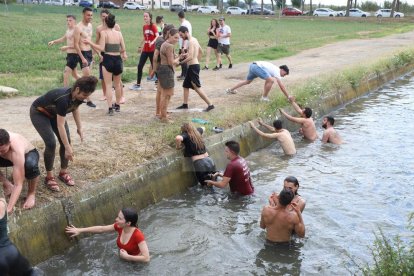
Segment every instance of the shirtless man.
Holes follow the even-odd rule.
[[[295,233],[302,238],[305,236],[305,227],[300,210],[296,203],[292,202],[294,195],[292,191],[284,188],[276,198],[279,203],[274,206],[265,206],[262,210],[260,223],[260,227],[266,230],[266,239],[271,242],[290,242],[292,234]]]
[[[73,15],[67,15],[67,30],[64,36],[58,39],[48,42],[48,46],[53,46],[51,45],[62,43],[66,41],[66,46],[63,46],[59,49],[62,51],[66,51],[67,55],[66,60],[67,62],[64,71],[64,79],[63,77],[64,86],[67,87],[69,86],[69,78],[71,74],[75,80],[79,78],[79,76],[76,69],[79,59],[77,52],[74,46],[74,32],[76,24],[76,17]]]
[[[188,67],[183,84],[184,92],[184,100],[183,105],[176,109],[188,109],[189,88],[194,89],[202,99],[206,102],[208,106],[204,111],[208,112],[214,108],[207,96],[201,89],[201,85],[199,76],[200,68],[199,60],[202,54],[202,49],[197,39],[191,36],[187,27],[181,26],[179,29],[179,33],[180,37],[184,40],[188,40],[189,44],[188,53],[181,55],[185,58],[180,61],[180,65],[186,63]]]
[[[111,13],[106,9],[102,9],[100,12],[101,23],[96,29],[96,38],[95,43],[98,44],[101,36],[101,32],[107,28],[105,21],[106,17]],[[99,79],[101,80],[101,84],[103,93],[103,97],[102,100],[106,100],[107,93],[105,83],[103,76],[102,69],[103,55],[102,57],[103,52],[99,53],[98,53],[100,61],[99,66]],[[122,82],[121,85],[121,97],[120,104],[124,104],[125,102],[123,87]],[[113,29],[117,31],[121,31],[119,24],[115,24],[115,26]]]
[[[300,117],[294,117],[286,113],[283,109],[279,109],[282,115],[284,115],[288,120],[296,123],[301,125],[300,133],[303,134],[304,138],[305,138],[311,141],[315,141],[318,137],[316,130],[315,124],[311,116],[312,116],[312,109],[308,107],[302,110],[299,106],[295,101],[293,97],[290,100],[292,105],[297,112],[302,116]]]
[[[28,181],[28,191],[26,199],[23,205],[23,209],[29,209],[35,206],[35,193],[40,173],[38,165],[39,159],[39,153],[29,141],[21,135],[14,133],[10,133],[3,129],[0,129],[0,167],[13,167],[13,176],[14,186],[0,171],[0,181],[3,182],[4,191],[5,195],[10,195],[10,198],[7,209],[7,213],[12,213],[14,207],[21,193],[25,177]]]
[[[333,126],[335,121],[333,117],[331,116],[327,116],[323,118],[323,122],[322,127],[325,129],[323,134],[322,141],[324,143],[342,144],[343,142],[341,138],[334,128]]]
[[[87,40],[92,41],[93,28],[92,25],[93,12],[91,8],[85,7],[83,10],[83,16],[82,21],[77,24],[75,28],[74,35],[74,45],[80,61],[82,70],[82,76],[89,76],[91,72],[90,71],[90,67],[92,63],[93,59],[92,49],[90,45],[83,42],[83,40]],[[87,101],[87,106],[95,108],[96,106],[88,96]]]
[[[290,133],[288,130],[282,128],[282,121],[280,120],[275,120],[273,123],[273,127],[264,123],[260,118],[258,121],[259,125],[266,127],[266,128],[272,132],[273,133],[265,133],[261,131],[255,126],[253,122],[249,121],[250,125],[260,136],[265,137],[270,139],[274,139],[278,140],[283,150],[285,155],[292,155],[296,154],[296,148]]]

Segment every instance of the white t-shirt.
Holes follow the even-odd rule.
[[[280,68],[273,64],[269,62],[263,61],[256,61],[255,64],[267,71],[270,75],[271,76],[276,78],[280,80],[281,78],[280,72]]]
[[[219,29],[219,33],[224,36],[228,34],[231,34],[231,29],[228,25],[224,25],[224,27],[220,27]],[[224,45],[230,45],[230,37],[228,37],[222,38],[221,35],[218,39],[218,42]]]
[[[184,26],[187,27],[189,34],[192,35],[192,26],[190,22],[188,20],[184,19],[180,26]],[[183,41],[181,37],[179,39],[179,47],[182,48],[183,46]],[[187,47],[188,49],[188,45],[184,45],[186,49]]]

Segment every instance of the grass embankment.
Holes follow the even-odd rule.
[[[81,7],[57,7],[41,5],[9,5],[7,13],[3,5],[3,11],[0,15],[0,31],[1,35],[0,46],[0,67],[1,85],[11,86],[18,89],[22,95],[39,95],[62,84],[62,73],[65,63],[65,54],[60,52],[57,46],[48,47],[47,42],[60,37],[65,33],[66,27],[65,14],[74,14],[81,21]],[[245,62],[253,60],[273,60],[294,54],[305,49],[313,48],[336,41],[354,38],[378,37],[413,30],[413,26],[409,19],[397,20],[378,20],[354,19],[349,20],[339,19],[315,19],[311,17],[297,18],[284,18],[278,19],[277,17],[263,18],[259,16],[226,16],[227,22],[232,28],[232,55],[235,63]],[[142,11],[113,10],[122,29],[129,57],[125,64],[126,69],[123,78],[125,82],[134,81],[136,74],[136,65],[138,57],[137,46],[141,39],[141,31],[143,20]],[[187,16],[193,26],[193,34],[203,46],[207,44],[206,30],[212,15],[199,15],[188,13]],[[178,25],[177,15],[168,11],[154,11],[154,22],[156,15],[164,15],[165,22],[172,23]],[[98,12],[94,17],[93,23],[95,27],[100,23]],[[94,74],[97,74],[96,67]]]

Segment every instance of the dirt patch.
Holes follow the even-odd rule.
[[[56,198],[64,197],[87,188],[104,179],[152,160],[173,149],[171,141],[164,141],[157,139],[163,131],[168,131],[166,127],[155,119],[155,98],[154,83],[143,80],[143,91],[135,92],[128,89],[129,84],[125,85],[126,104],[121,106],[121,113],[111,117],[106,116],[106,102],[100,101],[102,91],[96,91],[91,99],[97,104],[97,108],[93,109],[84,105],[80,106],[85,139],[82,144],[76,133],[72,115],[68,117],[75,154],[74,162],[70,164],[69,168],[77,185],[70,188],[61,184],[61,193],[51,193],[40,183],[37,194],[38,205],[44,204]],[[414,36],[414,32],[410,32],[377,39],[363,39],[347,41],[328,45],[318,48],[304,51],[300,54],[275,61],[275,64],[287,64],[290,68],[290,75],[283,81],[288,88],[294,84],[304,82],[310,78],[342,70],[348,67],[371,63],[404,48],[411,47]],[[217,113],[224,112],[228,106],[236,106],[241,103],[256,101],[260,104],[258,100],[263,90],[263,81],[257,80],[252,84],[239,90],[239,94],[233,95],[225,95],[224,89],[232,86],[246,76],[248,69],[248,64],[237,64],[230,70],[225,63],[220,71],[202,71],[201,76],[203,89],[216,107],[212,112]],[[30,122],[29,113],[29,107],[36,97],[19,97],[0,100],[2,110],[0,114],[1,128],[20,133],[29,138],[39,150],[43,151],[43,142]],[[175,121],[183,122],[195,117],[208,118],[209,114],[200,114],[199,110],[207,106],[193,91],[190,95],[190,108],[198,108],[185,112],[174,112],[170,114]],[[173,109],[182,104],[182,93],[181,82],[177,82],[175,94],[169,107]],[[55,162],[55,168],[59,168],[59,159],[57,155]],[[276,87],[271,96],[280,92]],[[39,167],[44,168],[42,159]]]

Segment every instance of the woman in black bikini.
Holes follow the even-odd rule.
[[[210,26],[207,31],[207,34],[209,38],[206,54],[206,64],[202,70],[206,70],[210,69],[208,68],[210,57],[211,49],[213,49],[216,57],[216,66],[219,67],[218,59],[219,59],[217,48],[218,47],[217,30],[219,28],[219,24],[217,19],[212,19],[210,25]]]

